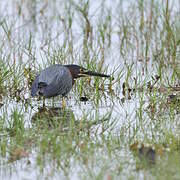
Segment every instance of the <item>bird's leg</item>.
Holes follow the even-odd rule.
[[[45,98],[43,96],[43,108],[45,108]]]
[[[62,97],[62,109],[65,109],[66,105],[65,97]]]

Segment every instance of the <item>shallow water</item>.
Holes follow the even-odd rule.
[[[173,132],[173,135],[179,134],[179,116],[178,103],[171,108],[167,100],[170,94],[178,94],[179,91],[174,91],[162,85],[174,84],[178,85],[179,81],[174,74],[174,70],[169,64],[161,68],[158,58],[161,58],[153,51],[161,47],[160,37],[156,38],[156,32],[152,35],[148,55],[144,54],[145,44],[137,41],[144,40],[140,33],[146,33],[147,29],[141,32],[139,27],[140,7],[141,3],[135,3],[131,1],[90,1],[88,15],[92,28],[92,40],[90,31],[85,43],[85,33],[87,23],[78,8],[83,6],[83,1],[31,1],[12,0],[8,1],[0,1],[0,14],[1,18],[0,39],[2,43],[1,52],[1,62],[9,60],[10,68],[15,66],[20,80],[18,88],[23,89],[18,96],[7,95],[2,97],[2,105],[0,109],[1,123],[1,132],[0,179],[95,179],[99,178],[112,179],[144,178],[153,179],[154,177],[150,170],[143,169],[138,171],[136,158],[129,147],[134,141],[153,144],[166,143],[166,132]],[[87,78],[78,80],[66,99],[66,108],[62,111],[62,100],[60,96],[53,99],[46,99],[46,108],[42,110],[42,100],[31,98],[27,80],[23,73],[24,67],[30,67],[37,73],[39,69],[54,63],[66,64],[73,63],[96,68],[100,71],[106,69],[106,74],[113,74],[114,81],[107,80],[101,81],[92,77],[89,84]],[[179,1],[168,1],[172,17],[176,16],[180,9]],[[145,1],[144,14],[144,19],[148,19],[150,2]],[[155,83],[152,92],[148,89],[148,81],[152,85],[156,80],[155,76],[161,74],[162,78]],[[160,13],[165,6],[164,1],[155,1]],[[107,25],[111,35],[109,40],[108,33],[99,30]],[[88,97],[87,103],[80,101],[81,97]],[[14,120],[18,121],[20,127],[13,125]],[[125,87],[126,91],[122,91],[124,82],[128,82]],[[5,87],[12,83],[5,80]],[[123,38],[127,41],[122,48]],[[157,22],[161,21],[161,17],[157,17]],[[130,37],[126,40],[125,34]],[[103,36],[106,41],[103,45]],[[16,149],[21,154],[17,155]],[[19,136],[23,139],[21,143]],[[100,90],[97,90],[97,83]],[[136,35],[131,36],[132,32]],[[22,151],[18,149],[23,147]],[[16,152],[14,156],[12,152]]]

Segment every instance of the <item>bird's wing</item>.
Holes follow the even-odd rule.
[[[64,95],[68,93],[72,87],[72,77],[70,72],[67,67],[62,66],[54,65],[56,66],[52,66],[42,71],[39,78],[39,83],[42,82],[47,84],[47,85],[43,90],[43,95],[46,97],[50,97],[58,95]]]
[[[63,66],[58,65],[54,65],[52,66],[51,66],[45,69],[40,73],[39,78],[39,83],[46,83],[47,85],[51,84],[54,80],[54,78],[58,75],[60,76],[64,73],[65,69]]]

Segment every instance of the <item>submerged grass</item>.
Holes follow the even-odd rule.
[[[55,178],[78,179],[159,179],[179,179],[179,145],[180,81],[180,72],[179,63],[180,53],[179,20],[178,1],[171,1],[141,0],[136,2],[126,1],[113,2],[105,1],[33,1],[15,1],[16,7],[12,13],[8,7],[8,11],[3,11],[6,1],[2,6],[0,22],[1,43],[0,48],[0,164],[0,179],[18,178],[16,171],[22,176],[26,175],[26,170],[35,173],[30,177],[40,179],[44,178],[49,179]],[[47,101],[47,108],[41,108],[41,100],[29,98],[29,91],[32,82],[38,72],[51,64],[69,64],[74,63],[94,71],[110,74],[113,78],[105,79],[96,77],[79,79],[75,84],[73,90],[68,96],[66,109],[61,109],[60,98]],[[25,169],[18,170],[24,164]]]

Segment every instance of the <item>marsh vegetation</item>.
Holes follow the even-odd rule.
[[[142,0],[136,1],[130,0],[126,1],[120,0],[113,1],[107,0],[45,0],[41,1],[33,0],[14,0],[4,1],[0,0],[0,7],[0,179],[117,179],[180,179],[180,72],[180,2],[176,0]],[[90,70],[110,74],[112,78],[108,79],[95,77],[78,79],[66,99],[66,109],[62,108],[62,97],[46,99],[46,108],[42,108],[43,99],[39,98],[31,98],[30,93],[31,84],[38,72],[52,64],[73,64],[81,65]]]

